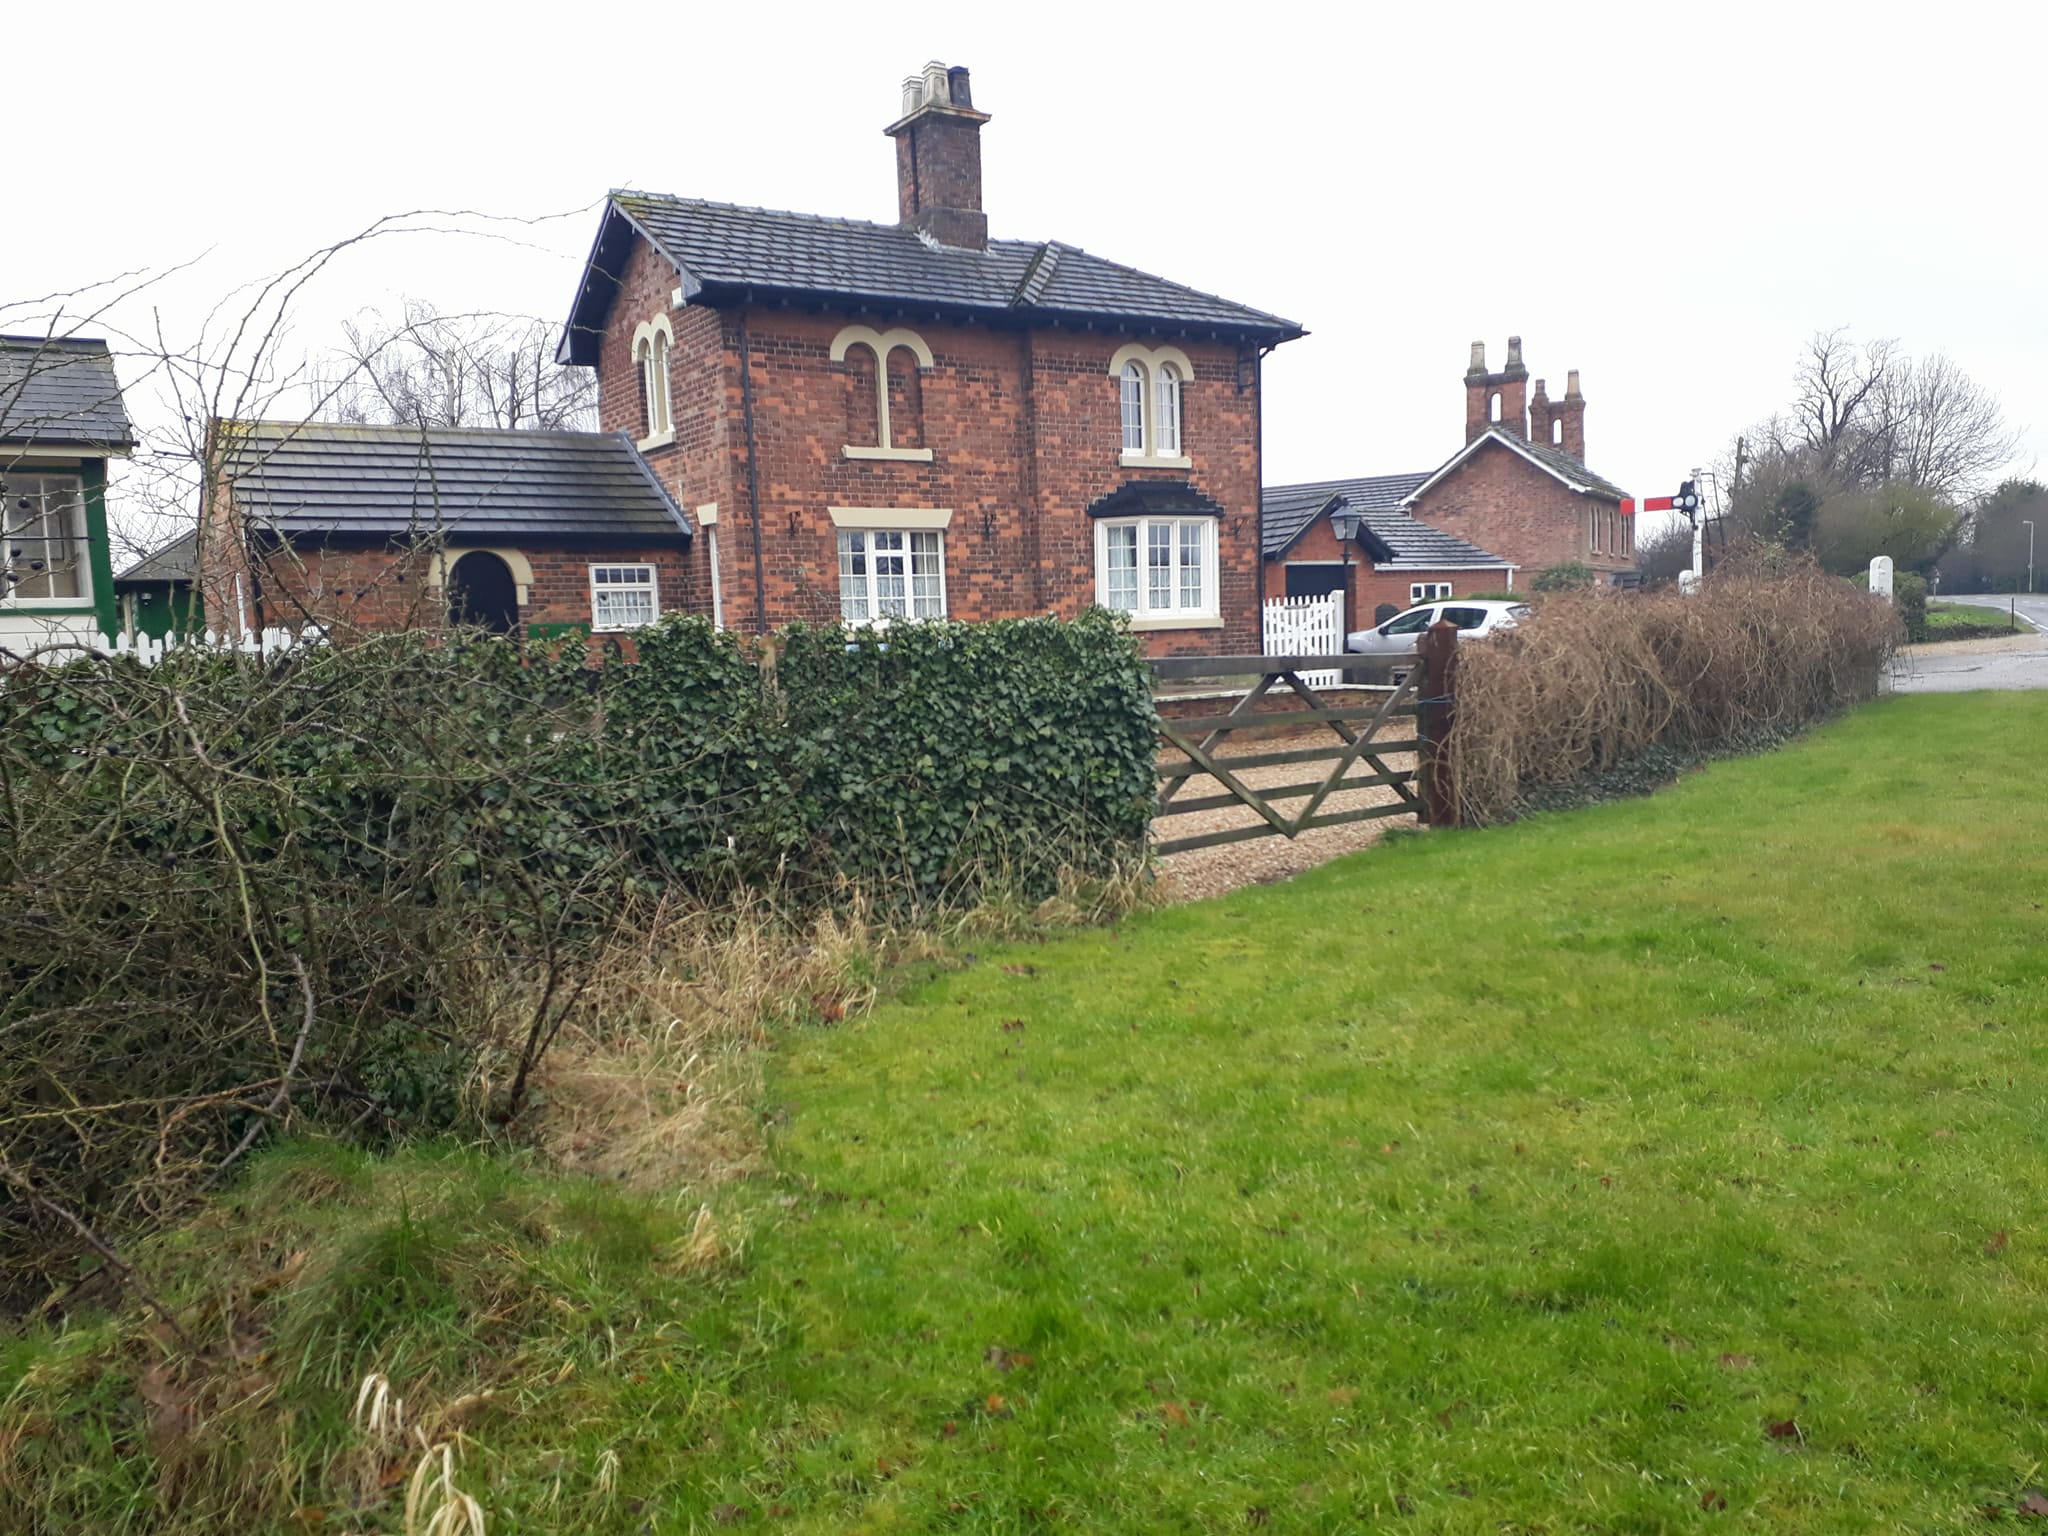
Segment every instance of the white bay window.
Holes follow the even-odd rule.
[[[1214,620],[1219,614],[1216,520],[1212,517],[1101,519],[1096,524],[1097,597],[1101,606],[1128,613],[1138,622]]]
[[[885,623],[894,620],[943,618],[946,613],[942,533],[935,529],[841,528],[837,535],[842,615],[847,624]]]

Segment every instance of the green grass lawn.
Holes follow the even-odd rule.
[[[1773,755],[1717,764],[1660,795],[1485,831],[1404,838],[1290,882],[928,971],[865,1019],[782,1038],[767,1073],[771,1172],[715,1199],[740,1257],[708,1277],[669,1262],[700,1192],[650,1202],[465,1154],[273,1156],[234,1208],[150,1256],[200,1273],[249,1248],[294,1197],[311,1279],[284,1286],[271,1327],[295,1367],[283,1473],[326,1530],[397,1529],[396,1511],[341,1513],[347,1398],[367,1367],[453,1393],[449,1361],[487,1362],[500,1395],[467,1414],[464,1478],[500,1531],[1137,1532],[1960,1531],[2048,1482],[2048,799],[2039,785],[2048,696],[1893,697]],[[73,1494],[102,1500],[97,1528],[146,1528],[151,1463],[106,1429],[74,1433]],[[12,1376],[50,1388],[95,1348],[89,1332],[17,1346]],[[132,1394],[104,1373],[74,1390],[103,1399],[94,1424],[115,1423]]]
[[[2015,633],[2033,633],[2034,626],[2026,619],[1993,608],[1971,604],[1929,603],[1926,615],[1928,639],[1935,640]]]

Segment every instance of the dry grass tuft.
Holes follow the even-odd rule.
[[[1451,756],[1461,823],[1486,824],[1511,817],[1528,789],[1567,783],[1660,746],[1708,749],[1811,724],[1875,693],[1882,668],[1902,636],[1893,610],[1811,564],[1780,561],[1725,567],[1693,598],[1673,592],[1560,596],[1544,602],[1539,619],[1497,640],[1461,648]]]

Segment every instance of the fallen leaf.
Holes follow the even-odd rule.
[[[1331,1389],[1327,1395],[1328,1401],[1334,1406],[1347,1406],[1354,1402],[1360,1394],[1356,1387],[1345,1386]]]
[[[1770,1438],[1782,1440],[1786,1439],[1803,1441],[1803,1435],[1795,1420],[1788,1420],[1767,1422],[1766,1431]]]
[[[794,1506],[778,1503],[771,1503],[766,1508],[766,1514],[772,1518],[783,1518],[793,1515],[795,1511]]]
[[[2019,1513],[2036,1516],[2048,1516],[2048,1498],[2037,1491],[2029,1491],[2020,1501],[2017,1507]]]
[[[1007,1417],[1011,1415],[1005,1399],[1002,1395],[992,1393],[987,1396],[984,1406],[987,1413],[997,1417]]]
[[[1933,1135],[1934,1139],[1948,1140],[1954,1138],[1955,1132],[1950,1128],[1942,1127],[1934,1130]]]
[[[721,1524],[732,1524],[747,1519],[751,1511],[745,1507],[727,1503],[716,1506],[712,1512],[712,1519]]]
[[[1985,1244],[1985,1252],[1991,1256],[1996,1256],[2005,1252],[2009,1245],[2009,1237],[2006,1230],[2001,1229],[1992,1236]]]
[[[1747,1370],[1753,1365],[1753,1359],[1746,1354],[1734,1353],[1723,1353],[1719,1358],[1720,1365],[1724,1368],[1732,1370]]]
[[[1012,1019],[1005,1022],[1000,1026],[1001,1032],[1006,1034],[1023,1032],[1026,1026],[1022,1019]]]
[[[845,1016],[845,1007],[841,1000],[826,994],[815,994],[812,1000],[817,1015],[821,1021],[828,1023],[842,1022]]]
[[[958,1433],[958,1427],[956,1421],[948,1420],[943,1424],[941,1435],[943,1439],[949,1440],[955,1438]]]
[[[1709,1490],[1702,1498],[1700,1507],[1704,1510],[1711,1511],[1725,1510],[1727,1506],[1727,1499],[1716,1490]]]
[[[1190,1422],[1188,1412],[1178,1403],[1170,1400],[1160,1403],[1160,1412],[1163,1419],[1171,1425],[1184,1426]]]
[[[1938,963],[1930,963],[1928,968],[1932,971],[1939,972],[1945,972],[1946,968],[1944,964]]]

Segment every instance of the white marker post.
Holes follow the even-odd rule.
[[[1870,592],[1874,595],[1881,595],[1889,604],[1894,599],[1894,560],[1890,557],[1880,555],[1872,559],[1869,569],[1868,583]]]

